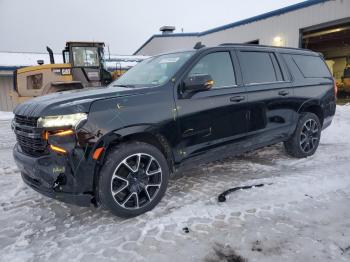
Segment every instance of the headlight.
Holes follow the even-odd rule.
[[[75,114],[64,115],[50,116],[40,117],[38,120],[37,125],[39,128],[48,127],[64,127],[68,126],[75,127],[82,121],[87,119],[87,114],[85,113],[77,113]]]

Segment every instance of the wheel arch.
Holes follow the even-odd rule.
[[[120,143],[124,143],[128,142],[135,141],[146,143],[152,145],[161,151],[165,157],[168,163],[169,169],[171,171],[173,171],[174,159],[171,147],[166,138],[162,135],[158,133],[146,132],[147,131],[143,132],[140,132],[134,133],[120,137],[119,142]]]
[[[322,105],[318,102],[320,101],[312,100],[308,100],[310,101],[307,101],[299,108],[298,113],[300,113],[298,114],[307,112],[314,113],[318,117],[321,123],[321,126],[323,126],[324,118],[324,114]]]
[[[93,183],[94,191],[96,190],[98,183],[98,179],[99,173],[105,161],[106,157],[113,147],[121,143],[125,143],[135,141],[146,143],[152,145],[157,148],[162,152],[166,159],[168,164],[170,173],[174,172],[174,158],[170,144],[165,136],[158,132],[155,132],[154,126],[150,125],[140,125],[136,126],[132,126],[116,130],[109,133],[100,138],[96,143],[92,152],[98,147],[103,146],[105,149],[99,160],[94,173],[94,179]]]

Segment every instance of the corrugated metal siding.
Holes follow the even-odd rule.
[[[179,37],[181,36],[163,38],[158,36],[154,38],[140,50],[136,54],[153,55],[163,52],[187,48],[192,48],[194,43],[199,41],[208,46],[214,46],[223,43],[243,43],[259,39],[260,44],[273,45],[273,39],[277,36],[282,37],[284,41],[284,46],[295,47],[299,47],[299,30],[303,28],[350,17],[350,0],[333,0],[300,9],[254,22],[234,27],[224,30],[198,36],[188,37]],[[186,38],[185,42],[182,38]]]
[[[273,40],[277,35],[284,39],[284,45],[291,47],[299,47],[299,30],[303,28],[345,18],[350,16],[350,0],[335,0],[308,7],[295,11],[290,12],[279,16],[275,16],[270,18],[253,23],[228,29],[223,31],[217,32],[201,37],[201,41],[208,46],[215,45],[225,42],[236,42],[240,43],[250,41],[256,39],[260,39],[260,44],[273,45]]]
[[[14,105],[9,94],[13,89],[13,77],[11,76],[0,76],[0,111],[12,111],[14,107]]]

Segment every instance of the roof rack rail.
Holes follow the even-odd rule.
[[[251,46],[266,47],[277,47],[275,46],[263,45],[259,44],[245,43],[221,43],[223,44],[219,44],[219,46],[231,46],[229,45],[233,46],[231,45],[238,46]]]
[[[258,47],[275,48],[279,49],[296,50],[300,50],[314,52],[315,54],[315,52],[309,49],[305,48],[288,47],[282,46],[278,47],[280,46],[264,45],[258,44],[240,43],[223,43],[218,45],[219,46],[247,46]]]
[[[221,43],[223,44],[219,44],[219,46],[223,46],[232,45],[238,45],[238,43]]]
[[[271,46],[258,44],[244,43],[221,43],[223,44],[219,44],[219,46],[250,46],[263,47],[267,47],[274,48],[277,46]]]

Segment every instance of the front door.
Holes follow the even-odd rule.
[[[176,160],[181,161],[185,159],[195,159],[194,156],[199,157],[200,161],[213,160],[217,158],[221,158],[225,155],[230,153],[231,146],[235,139],[243,138],[247,130],[247,103],[245,89],[241,84],[240,74],[235,69],[237,64],[237,60],[234,51],[220,49],[220,51],[205,52],[200,55],[185,74],[184,78],[202,74],[210,75],[214,82],[213,87],[209,90],[195,93],[189,96],[185,96],[178,91],[176,102],[178,117],[178,126],[181,140],[175,154]],[[179,91],[181,88],[181,82],[178,86]]]

